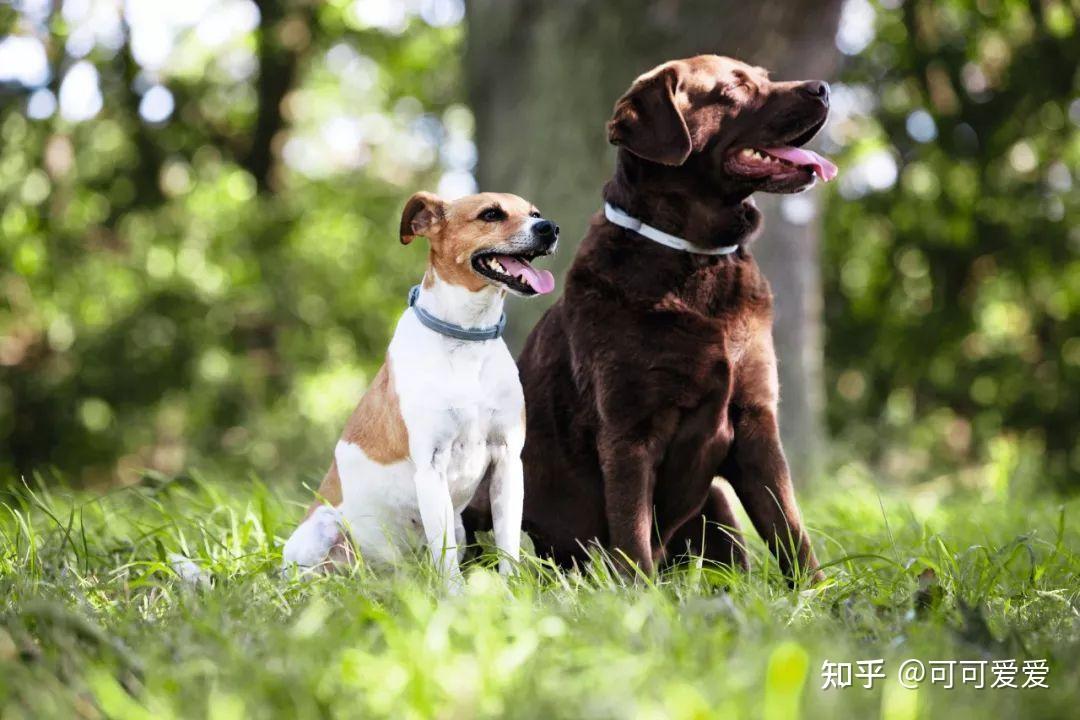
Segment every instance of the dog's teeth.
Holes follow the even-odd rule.
[[[751,148],[744,148],[741,152],[742,155],[747,157],[751,157],[755,155],[755,151]]]

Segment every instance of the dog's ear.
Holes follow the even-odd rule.
[[[402,244],[409,244],[416,236],[427,236],[430,240],[430,235],[440,226],[445,219],[446,202],[434,194],[427,192],[418,192],[408,200],[403,211],[400,226],[400,240]]]
[[[670,65],[636,81],[616,103],[612,118],[607,125],[609,142],[624,147],[635,155],[654,162],[674,166],[682,165],[691,153],[692,143],[688,126],[679,107],[677,95],[680,78],[678,67]]]

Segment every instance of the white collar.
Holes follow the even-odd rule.
[[[736,251],[740,245],[732,245],[709,248],[701,247],[690,242],[683,238],[664,232],[641,221],[627,214],[609,203],[605,202],[604,208],[605,216],[610,222],[637,233],[642,236],[667,247],[689,253],[705,255],[727,255]]]

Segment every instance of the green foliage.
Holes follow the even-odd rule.
[[[749,575],[705,567],[670,570],[653,582],[628,585],[601,566],[565,574],[527,557],[518,576],[505,584],[490,568],[496,558],[487,554],[469,566],[464,596],[446,598],[427,567],[369,568],[306,580],[279,576],[280,546],[302,509],[258,482],[194,478],[114,490],[104,496],[24,489],[0,506],[0,712],[5,718],[100,717],[495,717],[550,718],[865,717],[905,718],[1074,717],[1080,682],[1077,502],[1060,507],[1044,498],[956,496],[939,503],[922,492],[910,500],[896,493],[880,497],[868,481],[844,482],[843,492],[809,498],[805,506],[828,580],[816,589],[792,590],[782,581],[762,545],[753,539],[754,569]],[[895,673],[905,658],[928,660],[1048,659],[1048,690],[901,689]],[[884,658],[887,676],[873,687],[822,690],[822,663]],[[197,563],[184,582],[174,568],[176,552]]]
[[[460,27],[434,28],[414,18],[400,37],[360,26],[343,3],[320,5],[317,17],[304,16],[304,3],[263,3],[263,26],[212,54],[191,33],[182,36],[160,79],[176,97],[177,111],[165,124],[140,120],[129,54],[97,47],[88,58],[98,68],[105,105],[95,119],[74,123],[60,117],[30,120],[25,95],[6,95],[0,116],[0,471],[61,468],[85,484],[132,480],[143,467],[173,474],[189,464],[225,466],[242,475],[254,469],[309,479],[321,474],[334,432],[378,366],[409,286],[418,280],[425,263],[424,243],[402,249],[396,238],[400,210],[411,191],[436,185],[442,165],[429,135],[469,138],[471,116],[458,104]],[[266,141],[293,163],[276,163],[264,179],[253,174],[256,117],[267,111],[258,98],[275,90],[256,73],[237,80],[229,63],[287,37],[299,81],[286,91],[280,108],[291,127]],[[62,19],[53,18],[47,40],[58,55],[70,34]],[[334,146],[334,122],[360,126],[347,147]]]
[[[948,467],[1011,452],[1042,460],[1046,479],[1075,488],[1080,474],[1080,451],[1074,431],[1080,421],[1080,236],[1080,197],[1073,186],[1080,167],[1080,35],[1075,31],[1077,3],[1007,1],[985,2],[909,0],[895,10],[878,9],[877,40],[849,64],[844,77],[852,97],[861,92],[868,107],[832,131],[845,137],[848,148],[843,174],[865,184],[858,174],[888,175],[888,161],[881,167],[882,152],[900,168],[896,184],[881,192],[849,186],[848,198],[832,197],[826,220],[827,369],[830,383],[829,415],[832,428],[862,456],[881,460],[888,476],[930,477]]]
[[[78,483],[131,482],[144,467],[170,474],[192,465],[243,477],[253,471],[293,480],[318,478],[342,419],[377,367],[407,290],[423,268],[422,247],[399,248],[395,240],[396,216],[406,195],[470,167],[472,117],[462,105],[463,26],[433,27],[412,13],[374,28],[365,3],[261,0],[257,24],[214,45],[186,26],[162,65],[145,68],[124,24],[118,42],[99,41],[84,57],[99,73],[103,107],[91,120],[32,119],[23,86],[0,85],[0,470],[12,477],[55,467]],[[1075,177],[1080,166],[1080,47],[1076,0],[876,3],[876,38],[844,66],[828,134],[842,149],[840,191],[828,197],[824,259],[830,428],[843,450],[892,480],[928,479],[958,467],[971,468],[961,482],[995,489],[1016,473],[1075,489],[1080,463],[1074,428],[1080,423],[1080,237]],[[70,49],[80,26],[55,3],[38,20],[23,6],[0,5],[0,35],[39,36],[48,54],[52,95],[79,59]],[[168,120],[145,122],[137,110],[148,85],[168,87],[176,106]],[[1009,465],[1003,477],[982,469]]]

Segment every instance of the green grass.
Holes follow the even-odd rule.
[[[972,492],[943,499],[894,493],[881,497],[864,482],[822,487],[803,502],[829,580],[817,589],[789,589],[754,538],[755,569],[748,576],[692,566],[664,573],[653,582],[625,583],[598,564],[581,573],[559,573],[532,559],[509,584],[488,568],[490,556],[469,567],[465,594],[443,599],[436,578],[420,566],[375,575],[364,569],[304,581],[279,577],[280,547],[302,512],[300,490],[276,491],[258,483],[187,479],[94,495],[25,490],[9,496],[0,515],[0,718],[295,717],[775,718],[1076,717],[1080,698],[1080,540],[1074,520],[1080,504],[1046,497],[988,499]],[[901,688],[895,678],[900,662],[908,658],[962,660],[1047,658],[1050,690]],[[887,676],[873,687],[820,690],[822,662],[884,658]],[[201,586],[183,582],[169,566],[170,552],[193,557],[210,576]]]

